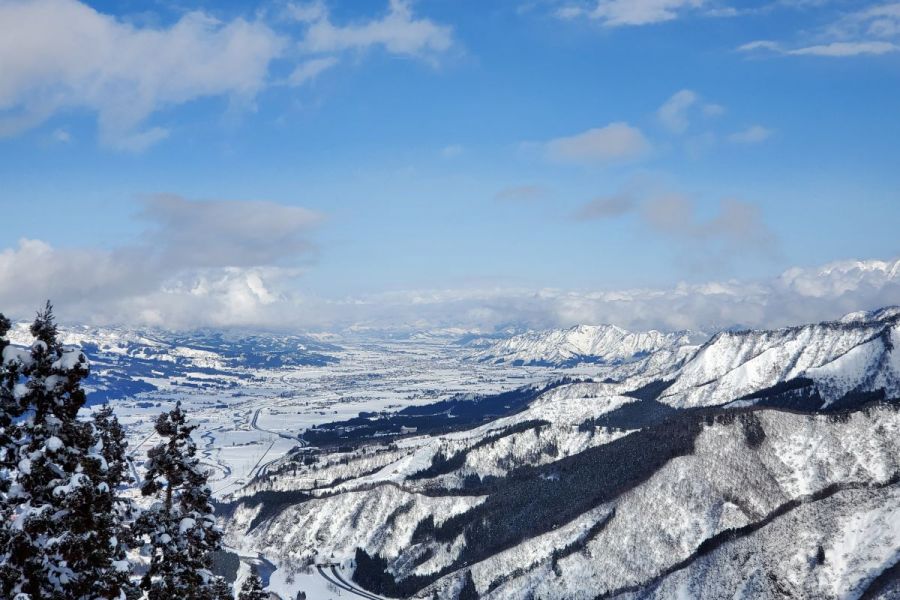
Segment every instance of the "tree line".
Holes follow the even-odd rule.
[[[148,451],[143,480],[134,482],[123,429],[108,404],[86,419],[78,418],[87,398],[81,384],[89,373],[89,362],[79,348],[61,344],[49,301],[30,326],[33,342],[28,349],[12,345],[7,336],[13,324],[0,313],[0,545],[0,597],[21,600],[235,600],[232,585],[211,572],[212,554],[222,548],[222,533],[216,524],[206,469],[201,466],[191,434],[194,430],[180,404],[156,418],[155,431],[163,441]],[[267,597],[259,577],[253,572],[241,588],[238,600],[261,600]],[[141,509],[122,492],[136,483],[150,504]]]

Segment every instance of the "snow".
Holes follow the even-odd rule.
[[[25,366],[32,364],[31,354],[29,349],[11,345],[10,345],[3,348],[2,355],[3,364],[17,364]]]
[[[186,518],[182,518],[179,524],[179,533],[183,534],[188,531],[192,529],[196,526],[196,519],[187,517]]]
[[[268,518],[250,530],[263,505],[239,502],[227,529],[229,543],[245,553],[260,553],[277,565],[269,589],[291,599],[302,589],[312,598],[338,597],[317,573],[304,571],[304,565],[328,560],[347,564],[358,546],[391,559],[399,573],[429,575],[457,563],[467,541],[461,534],[449,543],[411,545],[412,532],[429,515],[439,524],[480,504],[485,497],[466,494],[461,484],[467,474],[503,476],[519,464],[541,465],[614,441],[629,432],[579,428],[587,420],[641,401],[625,394],[655,380],[673,381],[659,400],[675,407],[753,404],[736,398],[796,377],[810,377],[827,402],[849,392],[885,387],[891,394],[900,389],[900,311],[857,314],[840,322],[764,331],[721,333],[699,348],[685,334],[630,333],[615,327],[586,327],[514,337],[497,361],[473,362],[469,349],[448,347],[446,336],[420,336],[404,341],[349,343],[335,353],[343,362],[326,366],[235,369],[216,351],[164,344],[149,338],[138,352],[122,339],[137,339],[137,333],[108,334],[104,351],[118,356],[133,352],[182,367],[174,378],[157,369],[141,376],[158,388],[115,403],[127,431],[135,470],[140,475],[146,450],[158,442],[151,429],[155,415],[179,399],[199,425],[194,435],[204,465],[212,470],[211,487],[220,499],[241,499],[261,491],[312,491],[313,499],[268,512]],[[846,598],[900,557],[900,496],[885,484],[900,471],[900,417],[896,410],[876,408],[837,419],[767,410],[753,412],[765,436],[758,446],[749,447],[741,421],[706,424],[695,441],[694,453],[675,458],[624,494],[561,525],[438,580],[431,590],[449,595],[469,568],[486,598],[587,598],[651,580],[692,555],[700,544],[721,532],[756,522],[793,499],[802,504],[758,530],[663,578],[649,598],[768,597],[767,572],[809,597]],[[521,412],[463,431],[434,436],[410,435],[389,446],[372,445],[349,452],[321,454],[313,466],[291,461],[297,434],[313,425],[357,416],[362,411],[392,410],[462,394],[491,393],[565,374],[611,382],[563,385],[544,394]],[[461,468],[428,481],[409,478],[429,465],[437,452],[449,455],[467,452]],[[620,364],[556,368],[511,366],[512,360],[562,361],[589,355]],[[81,366],[80,350],[67,348],[53,366],[61,371]],[[10,346],[2,352],[6,364],[31,360],[29,350]],[[808,507],[805,500],[831,486],[864,486],[839,492]],[[582,541],[585,548],[564,557],[552,568],[554,551]],[[512,434],[504,430],[535,419],[547,423]],[[809,567],[820,543],[826,555],[825,566]],[[66,495],[80,483],[74,477],[53,492]],[[193,517],[179,522],[181,534],[197,526]],[[93,333],[83,330],[70,336],[90,344]],[[45,449],[59,451],[63,442],[51,437]],[[587,540],[587,531],[607,519],[606,525]],[[477,355],[486,359],[504,341]],[[31,461],[22,459],[20,469],[30,470]]]
[[[66,484],[57,486],[53,488],[53,495],[59,497],[68,495],[74,490],[82,486],[87,482],[89,482],[89,479],[85,474],[77,473],[70,476],[68,481]]]
[[[473,360],[508,363],[564,365],[573,361],[600,362],[612,362],[633,360],[643,354],[690,344],[691,334],[683,332],[667,334],[655,330],[633,333],[612,325],[602,325],[596,326],[581,325],[566,329],[524,333],[496,343],[485,349],[472,353]]]
[[[60,358],[52,363],[52,368],[57,370],[68,371],[78,368],[83,368],[87,363],[87,359],[79,347],[67,346],[63,348]]]
[[[880,320],[827,323],[769,331],[725,332],[716,335],[681,367],[664,378],[675,380],[659,399],[675,407],[691,407],[724,404],[777,383],[801,377],[811,378],[819,384],[818,389],[826,401],[833,401],[849,391],[862,391],[885,386],[894,393],[900,393],[900,371],[895,366],[898,360],[894,348],[885,345],[883,335],[893,336],[900,325],[896,315],[881,318],[879,313]]]

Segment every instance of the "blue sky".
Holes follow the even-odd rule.
[[[42,1],[0,3],[0,62],[11,67],[0,74],[0,197],[7,225],[0,233],[8,273],[44,259],[58,266],[74,256],[93,256],[78,265],[116,264],[65,286],[36,280],[26,295],[88,301],[110,285],[129,297],[142,295],[120,271],[151,271],[159,289],[170,290],[218,270],[256,269],[276,296],[335,299],[411,290],[542,289],[593,291],[771,279],[791,267],[811,268],[844,259],[892,259],[900,253],[895,229],[900,221],[900,3],[827,1],[741,3],[709,0],[477,1],[444,0],[300,3],[175,3]],[[248,263],[225,251],[220,260],[180,261],[156,197],[168,193],[217,215],[197,222],[264,248]],[[229,201],[281,218],[278,206],[305,209],[283,253],[269,246],[264,227],[247,233],[222,222]],[[22,250],[22,238],[47,244],[39,259]],[[154,255],[151,265],[123,256]]]

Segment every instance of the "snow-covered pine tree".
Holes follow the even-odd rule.
[[[11,321],[0,313],[0,499],[8,491],[10,482],[10,471],[13,448],[12,426],[13,419],[21,415],[20,406],[15,397],[14,390],[19,378],[19,361],[15,360],[16,356],[15,349],[11,348],[7,335],[11,327]],[[12,351],[7,353],[7,347]]]
[[[101,453],[107,465],[105,476],[106,482],[113,488],[123,485],[129,485],[136,483],[130,474],[127,459],[127,444],[125,432],[110,406],[106,404],[94,413],[93,422],[101,447]]]
[[[212,589],[212,596],[214,600],[234,600],[234,593],[233,588],[223,577],[216,577],[211,585]]]
[[[244,580],[237,600],[268,600],[268,593],[264,591],[262,581],[255,568],[252,568],[249,576]]]
[[[138,518],[137,530],[149,538],[151,564],[140,586],[148,592],[148,600],[209,600],[217,597],[216,578],[210,571],[210,553],[220,548],[221,533],[216,526],[206,472],[196,456],[196,445],[190,435],[196,426],[190,425],[178,402],[172,411],[161,414],[156,421],[155,430],[165,440],[149,451],[142,491],[143,495],[157,495],[157,501]]]
[[[103,497],[102,504],[95,507],[101,512],[97,516],[97,527],[104,529],[110,542],[109,557],[110,564],[116,566],[125,580],[129,581],[128,586],[121,588],[127,592],[135,592],[135,587],[129,582],[130,566],[127,559],[127,552],[135,543],[132,525],[135,515],[135,507],[129,498],[118,495],[116,491],[136,483],[130,472],[128,463],[126,434],[110,406],[105,404],[94,415],[92,422],[96,441],[95,450],[102,458],[105,467],[96,476],[111,492]]]
[[[113,510],[116,503],[115,490],[108,485],[107,466],[92,423],[78,420],[77,416],[86,399],[80,383],[90,371],[86,358],[77,348],[65,347],[59,343],[50,302],[31,325],[31,334],[35,339],[28,355],[4,348],[4,364],[13,363],[24,381],[14,384],[13,396],[25,417],[12,428],[15,467],[7,499],[10,511],[5,542],[6,566],[0,586],[0,593],[18,600],[87,600],[123,598],[128,586],[129,568],[119,536],[120,524]]]
[[[11,522],[14,506],[8,497],[16,455],[13,420],[21,414],[20,406],[15,396],[14,391],[19,378],[19,363],[15,347],[11,347],[7,335],[11,327],[11,322],[4,315],[0,314],[0,591],[4,590],[3,582],[11,582],[17,580],[17,573],[14,566],[10,564],[11,541]]]

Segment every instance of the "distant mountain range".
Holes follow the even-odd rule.
[[[233,543],[256,549],[288,573],[320,561],[356,562],[355,584],[389,597],[440,598],[477,597],[495,599],[840,598],[892,599],[900,597],[900,311],[890,308],[834,321],[773,330],[721,332],[697,347],[677,335],[633,334],[607,326],[521,336],[501,354],[485,352],[484,360],[563,361],[588,356],[620,365],[604,371],[604,381],[561,381],[470,402],[490,408],[469,425],[456,424],[465,407],[446,402],[416,409],[415,415],[429,415],[427,435],[378,428],[380,419],[391,424],[392,415],[369,415],[371,438],[359,437],[357,421],[327,428],[336,445],[295,453],[275,465],[222,508]]]
[[[472,359],[500,364],[564,367],[587,363],[614,364],[637,360],[660,350],[672,350],[678,347],[700,343],[706,336],[690,332],[663,333],[655,330],[633,333],[613,325],[580,325],[565,329],[554,329],[536,332],[528,332],[503,339],[473,353]]]
[[[181,333],[132,329],[123,327],[101,327],[75,326],[60,328],[60,339],[63,344],[82,347],[91,362],[91,374],[85,383],[90,404],[130,397],[141,392],[153,391],[160,385],[215,389],[235,386],[234,377],[248,377],[252,370],[305,365],[324,365],[338,361],[334,354],[340,347],[305,336],[225,333],[208,331],[185,332]],[[14,344],[30,345],[32,339],[28,330],[29,323],[17,323],[8,336]]]

